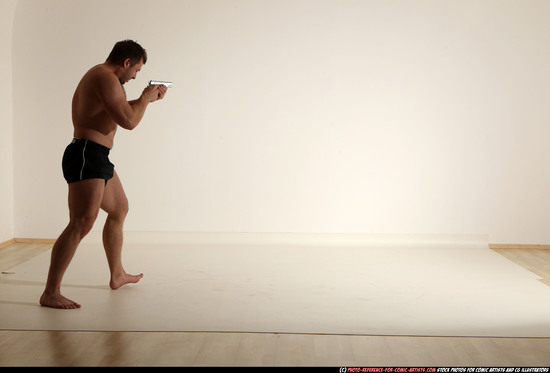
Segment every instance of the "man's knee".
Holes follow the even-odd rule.
[[[118,209],[119,213],[120,216],[124,218],[128,214],[129,210],[129,203],[127,199],[125,198],[121,201],[120,201]]]
[[[127,215],[129,211],[129,205],[127,200],[122,200],[124,201],[120,201],[117,205],[116,208],[111,211],[108,212],[108,215],[112,218],[119,220],[124,220]]]
[[[79,235],[80,239],[84,238],[92,229],[94,225],[97,215],[92,216],[72,217],[69,225],[74,232]]]

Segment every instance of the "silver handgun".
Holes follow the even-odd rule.
[[[173,83],[171,82],[165,81],[161,81],[151,80],[150,82],[149,80],[149,85],[163,85],[169,88],[173,87]]]

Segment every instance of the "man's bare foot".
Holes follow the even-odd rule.
[[[42,306],[59,309],[77,309],[81,307],[81,305],[71,300],[66,298],[59,293],[51,294],[44,292],[40,299],[40,303]]]
[[[115,290],[127,284],[132,283],[137,283],[143,276],[143,274],[137,275],[131,275],[124,273],[120,276],[114,277],[112,277],[109,284],[111,289]]]

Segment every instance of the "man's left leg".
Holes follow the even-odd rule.
[[[124,221],[128,211],[128,201],[119,178],[115,170],[113,177],[107,183],[101,205],[101,208],[108,214],[103,231],[103,242],[111,274],[110,285],[111,289],[117,289],[126,284],[138,282],[143,276],[142,274],[138,275],[130,275],[125,272],[122,263],[123,229]]]

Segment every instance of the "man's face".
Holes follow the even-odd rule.
[[[121,84],[124,84],[130,80],[135,79],[137,75],[137,74],[141,69],[143,67],[143,63],[142,60],[138,63],[132,65],[129,59],[127,59],[124,63],[124,69],[121,74],[119,78]]]

